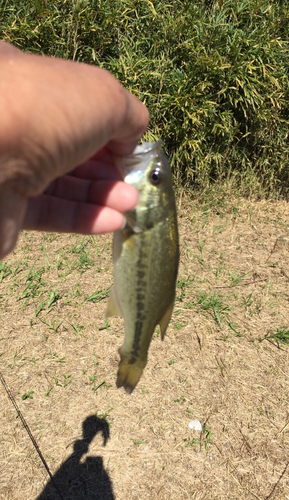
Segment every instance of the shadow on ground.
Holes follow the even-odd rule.
[[[70,457],[66,460],[53,476],[53,479],[48,482],[43,491],[35,500],[115,500],[112,485],[109,476],[103,466],[103,460],[101,456],[92,457],[88,457],[81,463],[81,458],[89,451],[89,445],[95,436],[100,432],[103,437],[103,446],[105,446],[109,437],[109,426],[106,420],[93,416],[88,416],[83,423],[83,439],[75,441],[74,450]]]

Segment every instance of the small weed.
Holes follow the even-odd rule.
[[[279,265],[279,261],[275,261],[277,262],[268,262],[268,267],[275,268],[277,268]]]
[[[211,296],[205,292],[198,293],[199,294],[197,303],[202,310],[208,310],[212,309],[215,319],[218,325],[221,326],[221,319],[222,315],[227,315],[231,308],[228,304],[224,302],[222,297],[215,292]]]
[[[253,292],[252,292],[249,294],[244,298],[243,297],[243,302],[246,308],[250,307],[254,302],[254,299],[252,298],[253,294]]]
[[[57,254],[56,267],[57,271],[61,268],[62,260],[61,262],[60,252],[59,250]]]
[[[201,445],[202,441],[199,439],[194,438],[190,439],[186,438],[184,440],[186,448],[187,447],[189,446],[194,447],[198,445]]]
[[[53,388],[54,387],[50,387],[50,389],[49,387],[45,394],[46,397],[48,397]]]
[[[160,336],[160,329],[158,325],[155,330],[155,334],[157,338],[158,337]]]
[[[252,273],[248,273],[238,274],[238,271],[234,271],[230,277],[231,286],[233,287],[239,285],[243,278],[249,274],[251,274]]]
[[[181,293],[177,300],[181,302],[184,300],[186,292],[186,289],[194,282],[196,275],[195,275],[192,280],[190,277],[187,277],[182,279],[178,279],[177,282],[177,289],[181,289]]]
[[[52,331],[57,332],[58,329],[61,324],[61,322],[59,321],[55,321],[53,320],[49,322],[44,320],[45,319],[40,319],[41,322],[47,325],[49,329],[54,330]]]
[[[67,375],[63,375],[64,381],[64,387],[69,386],[67,385],[71,384],[71,374]]]
[[[228,325],[231,330],[235,333],[237,337],[243,337],[243,335],[236,329],[239,328],[239,325],[235,324],[235,322],[231,321],[232,322],[228,322]]]
[[[219,265],[216,271],[216,277],[219,278],[223,270],[225,264],[223,263]]]
[[[34,399],[33,398],[34,391],[30,391],[28,392],[23,394],[21,397],[22,400],[30,399]]]
[[[104,326],[99,328],[98,330],[100,331],[105,330],[109,331],[110,325],[109,320],[108,322],[108,318],[106,318],[105,323],[105,325]]]
[[[203,266],[205,265],[204,260],[204,249],[206,242],[206,240],[204,241],[199,240],[198,243],[199,248],[201,255],[201,257],[197,257],[198,262]]]
[[[98,359],[100,357],[96,354],[94,354],[92,355],[96,357],[94,358],[96,358],[94,361],[93,359],[93,363],[96,367],[100,364],[99,363],[98,361],[95,360]]]
[[[76,269],[82,274],[88,269],[95,265],[95,257],[91,258],[88,251],[87,246],[90,240],[85,236],[79,244],[78,241],[78,237],[75,244],[70,248],[70,253],[77,256],[76,258],[70,266],[70,271]]]
[[[94,303],[100,302],[102,300],[108,297],[110,290],[111,287],[110,286],[107,290],[103,290],[97,291],[93,294],[85,299],[85,301],[90,301]]]
[[[176,402],[186,402],[189,400],[183,396],[181,396],[181,397],[173,401]]]
[[[110,410],[106,410],[108,411],[100,414],[97,413],[96,416],[99,418],[105,419],[109,416],[110,412],[114,409],[112,408],[108,409]]]
[[[183,321],[185,322],[177,322],[174,324],[174,328],[178,330],[182,329],[183,328],[188,325],[188,321]]]
[[[12,273],[11,267],[3,262],[0,262],[0,283],[2,282],[4,278],[8,276],[9,274],[13,274]]]
[[[202,432],[201,430],[201,435],[199,439],[193,438],[191,439],[185,438],[184,441],[186,444],[186,446],[190,446],[194,447],[198,445],[204,445],[207,451],[209,447],[212,443],[211,438],[211,432],[208,427],[205,423]]]
[[[207,424],[204,424],[203,431],[202,431],[203,433],[205,445],[205,449],[207,450],[212,443],[211,438],[211,432],[208,427]]]
[[[93,390],[96,392],[101,386],[105,384],[105,380],[104,380],[98,384],[97,384],[96,380],[96,375],[94,375],[90,377],[89,378],[90,383],[93,385]]]
[[[210,214],[210,210],[206,209],[205,210],[202,214],[202,219],[203,219],[201,227],[203,230],[208,221]]]
[[[79,325],[79,326],[75,324],[72,323],[71,325],[76,334],[80,334],[80,332],[84,329],[84,325]]]
[[[57,286],[52,292],[48,292],[49,294],[49,298],[47,306],[48,312],[50,312],[52,308],[52,307],[61,297],[57,292]]]
[[[62,384],[60,383],[55,371],[54,372],[54,382],[56,386],[58,386],[62,387]]]
[[[135,445],[139,445],[143,444],[144,441],[140,440],[139,441],[135,439],[131,438],[131,440]]]
[[[284,345],[289,345],[289,327],[283,326],[279,327],[278,327],[276,332],[274,333],[269,333],[271,334],[265,336],[261,341],[266,340],[270,340],[268,339],[274,340],[278,343]]]
[[[171,359],[168,363],[170,366],[175,363],[175,360],[173,359]]]
[[[48,358],[53,360],[57,360],[58,356],[58,355],[59,354],[55,353],[50,352],[48,356]]]
[[[44,243],[42,243],[41,251],[42,249],[45,255],[45,257],[47,264],[47,269],[49,270],[51,266],[49,260],[48,256]]]
[[[221,218],[218,218],[217,222],[214,224],[213,229],[213,233],[214,235],[219,233],[223,231],[228,226],[228,222],[226,219],[223,223],[219,224],[219,219]]]
[[[45,309],[45,303],[43,300],[39,305],[35,307],[35,317],[37,317],[42,310]]]
[[[24,299],[24,298],[28,299],[33,298],[40,295],[43,291],[43,288],[45,284],[45,282],[42,278],[42,274],[45,272],[45,268],[41,268],[37,270],[34,269],[34,264],[27,276],[25,281],[26,285],[24,291],[18,296],[18,300]]]
[[[13,360],[12,367],[20,366],[16,363],[21,360],[22,356],[17,350],[16,350],[13,355]]]
[[[79,290],[79,283],[77,283],[75,289],[72,288],[71,291],[71,298],[75,298],[83,295],[85,293]]]
[[[20,265],[19,263],[14,267],[16,268],[12,271],[11,276],[12,277],[13,277],[17,274],[19,273],[17,273],[18,269],[20,272],[19,267],[20,269]]]

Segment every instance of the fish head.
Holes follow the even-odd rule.
[[[169,216],[169,212],[174,203],[174,196],[172,186],[172,181],[170,169],[168,161],[161,149],[162,140],[155,143],[146,142],[136,148],[133,154],[123,159],[116,160],[117,167],[124,181],[136,188],[139,194],[139,199],[136,208],[125,213],[128,228],[136,233],[151,229],[155,225]]]

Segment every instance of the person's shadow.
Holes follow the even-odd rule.
[[[101,456],[93,457],[87,457],[83,463],[80,463],[81,457],[88,452],[89,445],[98,432],[101,432],[103,437],[103,445],[105,446],[109,437],[109,424],[104,420],[93,415],[86,418],[83,424],[83,439],[77,440],[74,444],[74,450],[70,457],[66,460],[56,472],[53,477],[53,481],[49,481],[42,492],[35,500],[115,500],[111,483],[108,475],[103,466],[103,460]]]

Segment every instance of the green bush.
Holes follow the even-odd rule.
[[[223,181],[233,176],[246,193],[249,183],[255,182],[268,190],[288,187],[289,176],[288,115],[288,79],[289,57],[288,36],[289,2],[262,0],[221,0],[217,1],[167,0],[32,0],[10,2],[0,1],[0,36],[27,51],[52,55],[100,65],[109,70],[130,90],[146,103],[152,116],[147,138],[151,139],[162,138],[171,162],[176,180],[180,185],[206,187],[213,180]],[[242,179],[251,180],[242,185]]]

